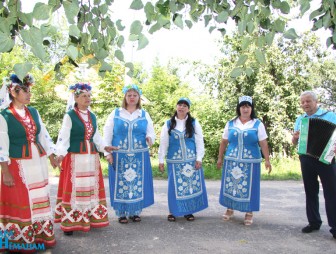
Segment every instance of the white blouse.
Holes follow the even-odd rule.
[[[205,152],[203,136],[202,129],[200,125],[196,119],[195,121],[195,133],[196,155],[196,160],[202,162]],[[169,137],[168,128],[166,123],[166,121],[162,127],[162,129],[160,139],[160,145],[158,154],[159,158],[159,163],[164,163],[164,158],[165,158],[168,151],[169,141]],[[175,117],[176,121],[176,125],[175,129],[181,132],[183,132],[186,128],[186,121],[188,117],[188,115],[186,118],[181,120]]]
[[[61,128],[59,133],[58,138],[56,145],[56,155],[59,156],[64,156],[68,153],[67,151],[70,146],[70,134],[72,126],[72,122],[70,116],[67,114],[65,114]],[[97,128],[95,133],[93,136],[93,141],[97,148],[100,152],[105,152],[104,148],[107,146],[100,134],[98,130],[98,122],[97,124]],[[81,116],[82,117],[84,121],[88,121],[88,114],[85,114],[81,111],[79,111]],[[88,139],[86,142],[90,143],[89,142]],[[89,144],[87,147],[90,148]]]
[[[237,118],[233,120],[233,126],[238,128],[241,130],[252,128],[255,123],[257,120],[258,119],[253,119],[249,121],[244,124],[241,122],[239,118]],[[261,122],[258,127],[258,140],[261,141],[267,139],[268,136],[267,135],[264,124]],[[222,139],[228,139],[228,134],[229,122],[227,122],[224,129],[222,136]]]
[[[106,144],[110,144],[112,143],[114,124],[114,118],[116,110],[116,109],[112,111],[112,112],[108,117],[105,124],[104,129],[104,139]],[[120,112],[119,114],[121,118],[128,119],[126,120],[132,121],[137,118],[141,117],[142,113],[142,110],[140,109],[135,110],[133,113],[128,112],[127,110],[123,108],[119,108]],[[151,118],[147,112],[145,110],[145,117],[148,122],[147,127],[146,134],[146,138],[148,137],[152,138],[151,139],[153,145],[155,141],[155,133],[152,119]],[[105,155],[110,154],[105,152]]]
[[[8,161],[9,162],[10,161],[9,156],[9,144],[8,127],[7,123],[4,117],[0,114],[0,162]],[[38,137],[40,143],[46,152],[48,157],[51,153],[55,153],[55,146],[38,112],[37,111],[39,123],[41,125],[41,129],[39,134]],[[16,109],[16,112],[22,117],[26,116],[25,115],[25,109]]]

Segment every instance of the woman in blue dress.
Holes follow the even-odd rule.
[[[128,218],[135,222],[141,222],[140,214],[143,208],[150,206],[154,203],[154,198],[152,172],[149,152],[149,148],[154,142],[155,138],[155,134],[152,120],[147,112],[141,109],[141,91],[137,85],[128,85],[123,88],[124,97],[121,108],[115,109],[109,116],[104,127],[104,137],[106,144],[110,144],[120,149],[110,154],[105,154],[109,164],[109,183],[111,204],[119,218],[119,222],[123,224],[128,223]]]
[[[159,151],[159,170],[164,173],[164,158],[166,157],[168,172],[168,200],[169,210],[168,221],[175,221],[177,216],[184,216],[188,221],[192,221],[196,218],[192,214],[208,207],[208,202],[202,166],[202,159],[204,155],[204,143],[201,125],[189,114],[191,102],[188,98],[183,97],[178,100],[175,112],[171,119],[166,122],[162,127]]]
[[[230,220],[236,210],[247,213],[245,215],[244,224],[248,226],[253,223],[253,212],[260,210],[260,165],[262,160],[260,148],[265,159],[265,166],[269,173],[271,172],[271,165],[269,159],[269,153],[265,128],[262,122],[256,118],[254,107],[251,96],[240,96],[236,109],[237,117],[227,123],[224,129],[220,145],[217,166],[218,169],[223,168],[220,196],[219,201],[221,205],[227,207],[227,212],[222,216],[225,221]],[[225,159],[223,164],[223,157],[225,151]]]

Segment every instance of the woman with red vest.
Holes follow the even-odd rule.
[[[58,158],[58,163],[62,162],[57,198],[55,217],[55,223],[61,223],[61,227],[65,235],[72,235],[74,231],[89,231],[91,227],[99,228],[104,227],[109,225],[104,185],[98,151],[111,151],[118,148],[110,146],[106,146],[98,131],[97,118],[89,109],[91,102],[91,85],[83,83],[78,83],[70,87],[71,95],[75,102],[74,106],[70,105],[69,112],[64,116],[63,123],[58,138],[56,146]]]
[[[4,84],[0,92],[0,107],[2,110],[0,116],[0,157],[1,173],[0,196],[0,232],[5,232],[11,242],[17,246],[33,246],[38,243],[42,244],[46,247],[54,246],[56,242],[54,235],[50,202],[48,178],[48,166],[47,157],[49,157],[52,166],[56,168],[57,164],[53,154],[55,150],[54,145],[45,127],[37,110],[32,107],[26,105],[30,103],[31,96],[30,88],[34,81],[33,77],[28,74],[22,81],[14,74],[5,80]]]

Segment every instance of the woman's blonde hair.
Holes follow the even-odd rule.
[[[124,96],[122,103],[121,107],[122,105],[122,109],[123,108],[127,109],[127,104],[126,97],[128,92],[132,91],[136,92],[139,96],[139,98],[138,102],[136,106],[137,109],[141,109],[142,105],[141,107],[141,97],[138,91],[134,89],[128,89]]]

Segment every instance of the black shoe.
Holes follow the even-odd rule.
[[[63,231],[64,235],[70,236],[73,235],[73,231],[64,231],[64,233]]]
[[[141,221],[141,217],[137,215],[133,215],[135,216],[131,216],[128,218],[134,222],[140,222]]]
[[[313,226],[309,224],[310,225],[305,226],[307,227],[302,228],[302,233],[311,233],[311,232],[319,230],[321,228],[318,226]]]
[[[123,217],[119,217],[118,219],[119,223],[123,224],[127,224],[128,223],[128,219],[124,216]]]
[[[184,215],[184,217],[185,217],[187,221],[194,221],[195,220],[195,216],[194,218],[193,214],[187,214],[189,215]]]

